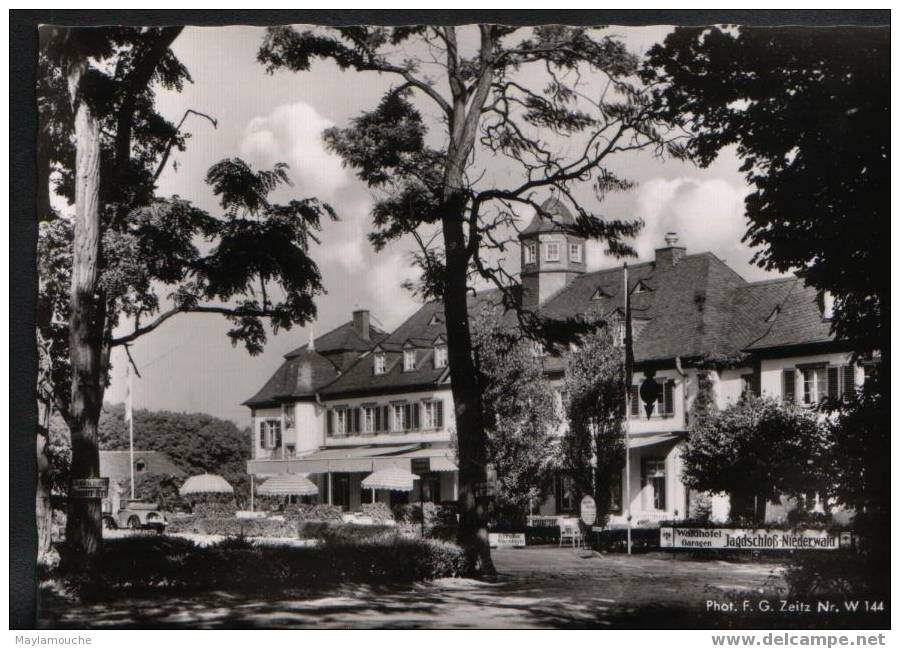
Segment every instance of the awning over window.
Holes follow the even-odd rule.
[[[663,433],[646,436],[630,436],[628,440],[628,448],[631,449],[654,445],[663,443],[676,441],[684,436],[677,433]]]
[[[416,465],[416,471],[453,471],[458,470],[452,458],[452,450],[447,446],[440,446],[425,444],[413,444],[395,445],[372,445],[324,449],[299,458],[279,460],[252,460],[248,462],[248,472],[257,475],[274,475],[286,473],[368,473],[392,467],[413,473],[413,460]]]

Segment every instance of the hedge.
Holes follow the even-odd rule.
[[[231,538],[217,544],[201,547],[188,540],[164,536],[139,536],[106,540],[103,546],[100,573],[89,583],[77,580],[73,574],[60,574],[74,590],[89,598],[104,598],[148,592],[190,592],[219,590],[247,592],[271,592],[275,589],[329,586],[347,582],[381,584],[411,582],[467,574],[463,550],[452,544],[433,540],[403,539],[395,535],[361,541],[337,540],[311,547],[278,546],[257,544],[244,538]]]

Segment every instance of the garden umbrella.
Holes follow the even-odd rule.
[[[318,494],[318,487],[307,478],[305,474],[280,474],[267,479],[257,490],[258,495],[275,496],[288,496],[292,495],[303,496],[309,496]]]
[[[222,477],[214,474],[203,474],[188,478],[179,490],[180,495],[184,496],[196,494],[232,494],[234,491],[233,487]]]
[[[396,491],[413,491],[413,481],[419,477],[406,470],[398,467],[389,467],[375,471],[362,481],[362,488],[391,490]]]

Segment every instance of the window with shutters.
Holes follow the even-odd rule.
[[[363,409],[363,427],[361,432],[365,434],[373,434],[376,430],[376,412],[377,408],[373,406],[365,406]]]
[[[632,386],[629,401],[630,418],[636,419],[657,418],[669,418],[674,417],[675,384],[674,380],[669,379],[657,380],[660,386],[659,394],[653,404],[648,418],[646,407],[640,396],[640,387],[637,385]]]
[[[333,412],[335,412],[335,429],[334,431],[336,435],[342,436],[347,434],[348,422],[349,418],[347,409],[338,409]]]
[[[260,425],[260,448],[267,449],[271,449],[280,448],[281,444],[281,424],[280,419],[268,419],[262,421]]]
[[[406,430],[406,411],[405,404],[395,404],[393,407],[392,431],[399,432]]]
[[[802,372],[803,386],[803,404],[813,405],[817,404],[828,395],[827,384],[828,377],[825,366],[815,368],[804,368]]]
[[[792,403],[796,401],[796,371],[793,369],[785,369],[782,373],[782,401],[785,403]]]
[[[422,428],[426,430],[440,430],[443,426],[443,402],[439,400],[433,400],[423,402]]]

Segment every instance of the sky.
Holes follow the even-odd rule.
[[[191,115],[185,126],[191,135],[185,152],[179,152],[159,180],[159,196],[178,195],[215,215],[219,206],[204,180],[207,169],[222,158],[241,157],[256,168],[287,162],[293,186],[278,190],[275,199],[317,197],[333,205],[341,220],[324,225],[320,244],[310,252],[319,266],[327,293],[317,298],[318,318],[311,326],[284,331],[270,337],[263,354],[251,357],[242,346],[233,347],[226,335],[230,323],[216,315],[184,314],[173,318],[132,345],[132,354],[142,377],[134,379],[134,407],[209,413],[247,426],[251,412],[240,404],[255,393],[280,365],[284,354],[350,319],[355,308],[370,308],[375,323],[390,331],[414,313],[419,304],[400,284],[417,276],[410,264],[411,241],[399,241],[376,253],[365,238],[371,226],[372,193],[324,147],[321,136],[325,127],[345,125],[362,110],[373,107],[394,80],[391,76],[340,71],[333,63],[319,62],[307,73],[277,72],[270,76],[255,58],[265,30],[255,27],[222,27],[186,28],[172,46],[194,80],[180,93],[159,91],[158,110],[170,120],[177,123],[188,108],[215,117],[217,126]],[[614,164],[616,171],[635,182],[634,189],[611,196],[600,205],[586,205],[613,218],[642,218],[646,227],[632,243],[642,260],[651,258],[667,231],[676,231],[689,252],[712,251],[750,281],[773,276],[750,264],[753,252],[740,241],[746,228],[743,200],[748,191],[733,151],[727,150],[706,170],[675,160],[661,160],[644,152],[623,154]],[[639,56],[671,30],[663,27],[610,27]],[[112,355],[113,371],[105,401],[116,403],[125,400],[125,353],[119,348]],[[502,160],[476,160],[488,173],[486,180],[510,184],[518,178],[517,169]],[[606,258],[600,245],[590,243],[587,248],[588,271],[622,262]],[[523,228],[532,215],[524,211],[519,215]],[[118,334],[128,330],[128,323],[122,323]],[[516,254],[510,268],[519,269]]]

